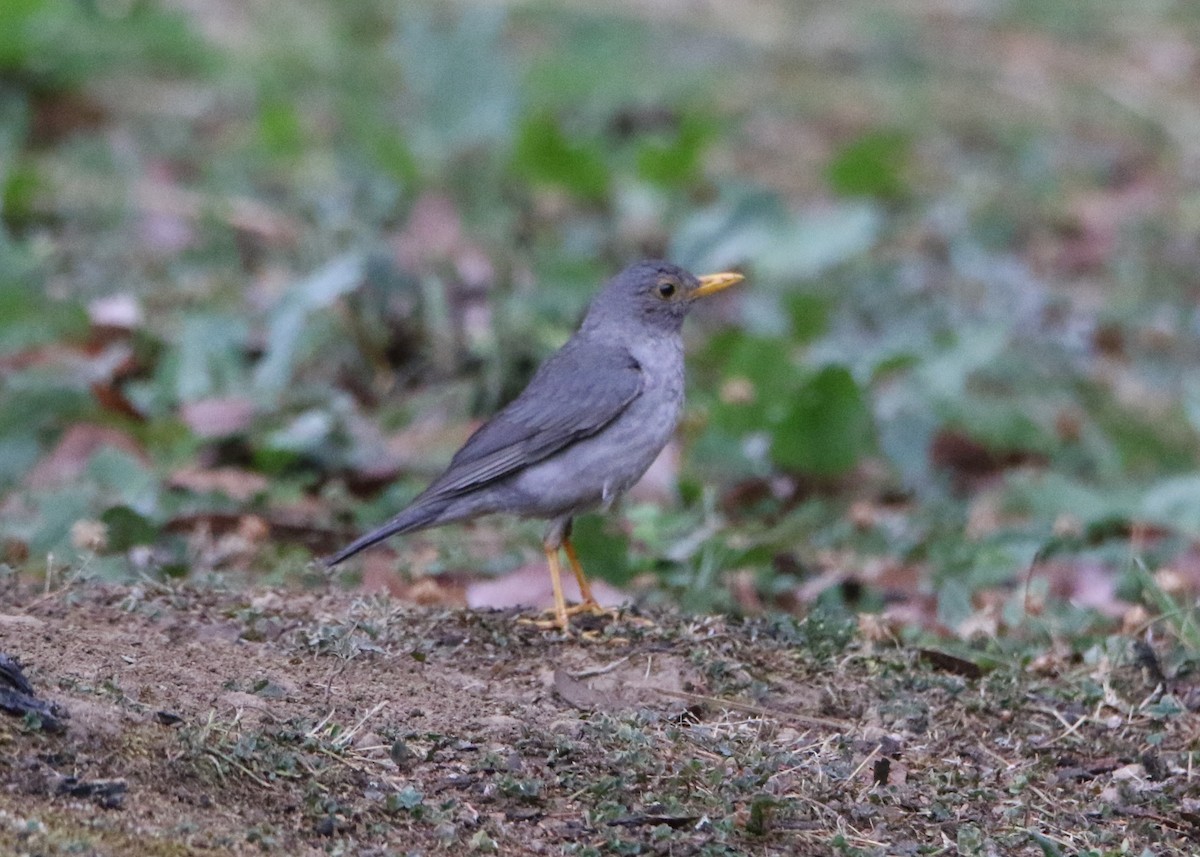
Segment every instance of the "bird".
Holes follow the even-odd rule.
[[[684,397],[683,322],[694,303],[744,280],[741,273],[725,272],[698,277],[665,260],[645,260],[634,263],[609,280],[593,298],[576,332],[540,366],[522,392],[475,431],[453,457],[444,472],[393,518],[323,560],[328,569],[389,537],[499,513],[548,521],[542,541],[554,593],[554,619],[544,625],[568,631],[570,616],[583,612],[601,613],[571,540],[572,520],[581,513],[608,507],[639,480],[672,436],[682,412]],[[582,602],[568,609],[562,591],[560,551],[564,553],[579,586]]]

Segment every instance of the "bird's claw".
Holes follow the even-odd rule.
[[[557,630],[566,632],[570,630],[570,617],[585,614],[597,617],[605,617],[614,621],[621,615],[617,609],[603,607],[594,600],[589,600],[565,608],[561,615],[557,615],[557,609],[549,608],[543,612],[550,615],[547,619],[524,617],[518,620],[520,624],[532,626],[542,630]]]
[[[573,616],[583,614],[589,614],[595,616],[605,616],[615,620],[619,615],[619,611],[613,608],[606,608],[602,606],[594,600],[585,600],[584,602],[567,607],[565,612],[567,616]]]

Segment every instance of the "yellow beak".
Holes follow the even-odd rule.
[[[696,297],[705,297],[725,289],[743,280],[744,276],[740,273],[727,272],[702,276],[698,278],[700,285],[693,294]]]

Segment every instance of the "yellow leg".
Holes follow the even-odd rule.
[[[563,545],[568,560],[578,584],[583,601],[582,606],[591,607],[598,606],[570,538],[564,539]]]
[[[555,609],[556,623],[561,630],[566,631],[569,623],[567,610],[561,582],[561,567],[557,549],[546,546],[544,550],[549,567],[555,603]]]
[[[565,632],[569,630],[569,617],[581,613],[616,616],[616,612],[602,608],[595,599],[573,545],[568,537],[562,539],[561,546],[565,549],[568,560],[579,586],[583,603],[567,608],[561,582],[561,563],[558,553],[558,545],[544,544],[543,547],[550,573],[554,599],[554,620],[520,620],[544,629],[556,628]]]
[[[614,618],[618,615],[617,611],[604,608],[599,605],[595,598],[573,545],[568,536],[562,543],[570,565],[578,583],[583,602],[566,609],[569,616],[583,613],[588,613],[599,616],[610,616]]]

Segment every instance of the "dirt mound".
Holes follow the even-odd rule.
[[[1189,775],[1197,725],[1184,688],[1156,682],[1132,659],[1035,675],[1014,666],[970,662],[862,643],[845,623],[811,619],[802,623],[628,615],[567,637],[519,623],[515,614],[434,611],[350,596],[265,592],[249,595],[187,589],[107,588],[69,590],[49,596],[8,591],[0,617],[0,651],[19,661],[39,697],[68,711],[64,733],[43,729],[36,716],[0,718],[0,852],[45,854],[332,853],[672,854],[911,853],[957,845],[961,853],[1043,854],[1120,845],[1182,854],[1195,847],[1200,817]]]

